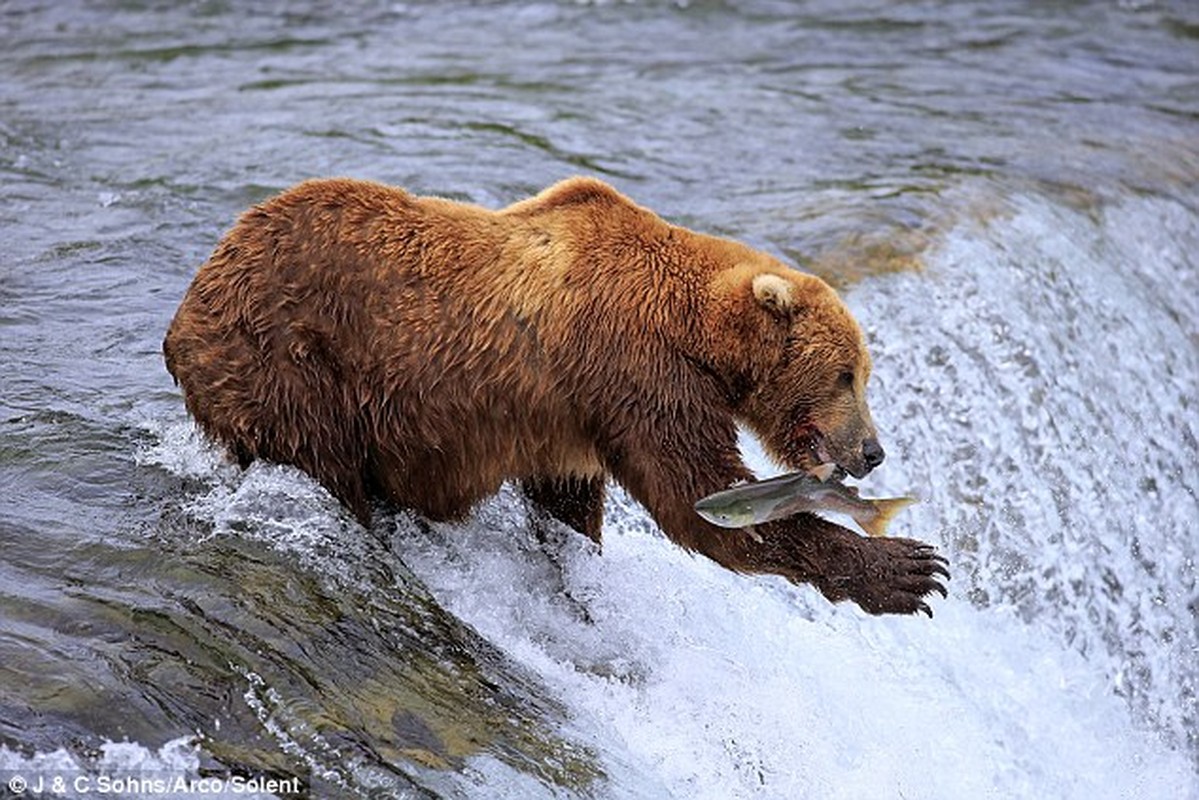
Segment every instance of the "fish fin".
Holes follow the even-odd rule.
[[[859,521],[858,523],[866,533],[873,537],[881,537],[886,535],[886,529],[890,522],[902,509],[918,501],[913,497],[900,497],[888,499],[876,499],[872,500],[877,512],[874,518],[865,522]]]
[[[758,533],[753,525],[748,525],[742,529],[756,542],[760,544],[765,542],[762,536]]]

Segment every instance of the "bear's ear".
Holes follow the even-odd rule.
[[[781,319],[789,318],[795,309],[796,305],[796,285],[791,281],[778,275],[770,273],[762,273],[755,276],[752,280],[752,288],[753,294],[758,304],[772,315]]]

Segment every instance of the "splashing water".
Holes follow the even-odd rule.
[[[914,530],[944,530],[972,599],[983,609],[1010,609],[1032,627],[1046,628],[1097,666],[1114,691],[1129,698],[1135,711],[1192,752],[1197,752],[1195,678],[1199,641],[1195,620],[1195,524],[1199,517],[1195,403],[1199,393],[1199,282],[1188,258],[1199,244],[1199,228],[1183,206],[1160,199],[1131,200],[1088,211],[1071,210],[1030,196],[1015,196],[1008,215],[955,230],[942,245],[933,274],[894,276],[882,292],[859,292],[851,299],[861,317],[878,321],[870,331],[878,369],[875,410],[893,436],[897,458],[883,472],[890,486],[915,486],[928,501],[907,517]]]

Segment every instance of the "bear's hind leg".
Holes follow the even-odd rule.
[[[521,482],[521,487],[526,498],[542,511],[588,537],[598,544],[601,544],[605,476],[573,476],[554,478],[539,477],[526,479]]]

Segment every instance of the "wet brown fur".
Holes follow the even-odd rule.
[[[870,364],[857,324],[829,286],[744,245],[672,226],[596,179],[574,178],[500,211],[407,193],[391,186],[344,179],[305,182],[245,212],[198,273],[166,335],[165,359],[199,425],[245,465],[257,458],[296,465],[319,480],[366,524],[374,496],[439,520],[461,518],[508,479],[518,481],[537,506],[599,541],[605,480],[614,478],[645,506],[669,538],[736,571],[775,573],[816,584],[831,600],[851,598],[873,613],[920,611],[942,568],[929,547],[907,539],[868,540],[809,514],[758,527],[762,541],[710,525],[693,513],[694,500],[752,476],[738,455],[735,422],[748,424],[780,459],[795,468],[812,466],[811,430],[819,429],[840,464],[859,457],[863,437],[875,435],[864,398]]]

